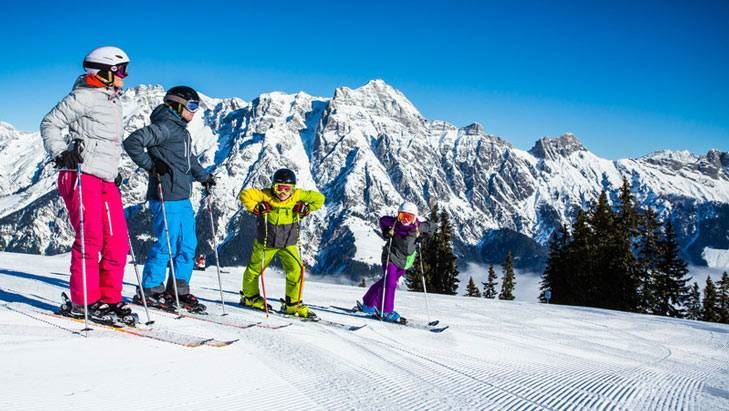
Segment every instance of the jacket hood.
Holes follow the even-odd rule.
[[[151,121],[155,123],[165,121],[170,121],[175,123],[179,125],[184,128],[187,126],[187,123],[168,106],[165,104],[159,104],[153,111],[150,116]]]

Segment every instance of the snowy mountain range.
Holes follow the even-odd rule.
[[[204,109],[189,126],[201,162],[218,176],[213,208],[222,264],[246,264],[253,235],[253,216],[241,211],[236,194],[244,187],[269,185],[272,172],[285,166],[297,172],[300,187],[319,190],[327,196],[326,207],[306,219],[301,244],[304,259],[315,273],[355,277],[377,272],[382,241],[375,230],[378,216],[393,212],[403,199],[415,202],[425,216],[434,203],[449,212],[454,224],[456,248],[463,261],[500,262],[509,248],[514,252],[519,267],[539,267],[544,261],[544,246],[554,228],[573,219],[577,209],[595,201],[603,188],[615,199],[624,175],[630,180],[638,202],[655,207],[663,218],[670,216],[676,224],[685,257],[694,264],[704,265],[704,249],[729,249],[729,153],[712,150],[702,157],[686,152],[662,151],[635,159],[609,160],[596,157],[572,134],[538,140],[528,152],[519,149],[475,123],[461,128],[444,121],[427,120],[402,93],[379,79],[358,88],[338,87],[331,98],[275,92],[263,94],[249,102],[236,98],[203,98]],[[0,122],[0,250],[44,254],[64,252],[70,248],[72,232],[61,200],[55,191],[55,171],[45,156],[39,134],[22,132]],[[123,195],[136,252],[143,255],[151,244],[149,215],[144,200],[147,175],[123,157]],[[165,90],[159,86],[140,86],[126,91],[123,100],[126,133],[148,124],[151,111],[162,99]],[[201,189],[192,198],[197,209],[199,252],[212,254],[212,233]]]

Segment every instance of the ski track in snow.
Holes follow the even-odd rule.
[[[192,319],[179,319],[152,311],[155,326],[184,334],[221,339],[240,339],[231,346],[188,348],[97,328],[84,338],[77,323],[37,313],[52,309],[67,284],[68,256],[45,257],[0,253],[0,361],[5,371],[0,377],[0,409],[166,409],[180,405],[197,410],[258,408],[333,409],[626,410],[686,410],[729,409],[729,326],[578,307],[570,307],[430,295],[432,317],[451,327],[440,335],[319,310],[322,318],[368,327],[351,332],[293,319],[291,326],[277,330],[255,327],[243,330]],[[362,288],[330,284],[309,279],[304,297],[313,304],[349,306],[365,292]],[[242,268],[228,268],[223,280],[228,317],[279,324],[289,320],[236,308]],[[212,317],[220,313],[215,267],[193,275],[192,289],[206,301]],[[422,294],[398,291],[397,308],[403,315],[425,323]],[[268,295],[275,298],[282,294],[284,280],[280,271],[267,270]],[[124,296],[132,296],[135,278],[130,265],[125,280]],[[143,307],[133,309],[145,320]]]

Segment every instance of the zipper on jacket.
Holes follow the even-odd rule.
[[[185,153],[187,161],[188,167],[186,173],[189,173],[191,168],[191,162],[190,158],[191,154],[191,138],[188,132],[186,137],[185,144]],[[188,143],[188,137],[189,139],[189,146]]]

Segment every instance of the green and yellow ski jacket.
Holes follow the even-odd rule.
[[[299,237],[299,226],[300,216],[292,210],[299,201],[308,204],[310,212],[314,212],[323,206],[325,199],[324,195],[316,191],[296,189],[288,199],[280,201],[270,188],[265,189],[249,188],[241,191],[239,197],[242,204],[249,212],[253,212],[257,204],[266,201],[272,206],[272,211],[267,214],[267,223],[263,216],[258,218],[257,229],[257,241],[267,247],[280,248],[296,244]]]

